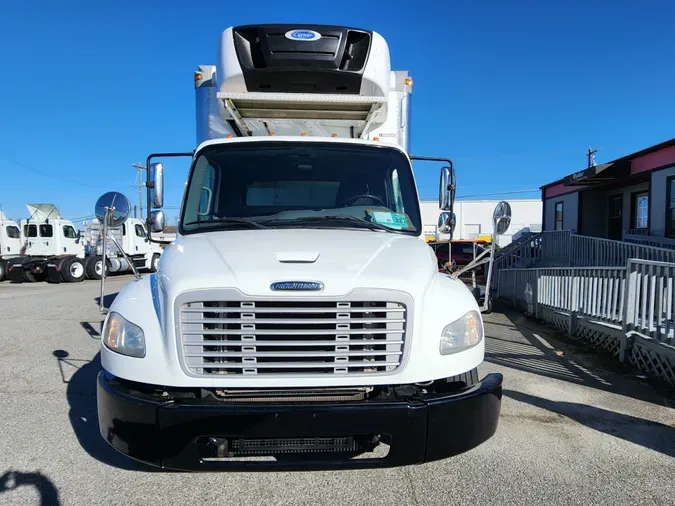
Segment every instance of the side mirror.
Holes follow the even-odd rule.
[[[455,196],[455,185],[454,170],[449,167],[443,167],[440,172],[439,193],[439,208],[443,211],[447,211],[451,210]]]
[[[150,179],[151,183],[150,192],[150,201],[153,208],[161,208],[163,205],[163,163],[158,162],[150,164]]]
[[[151,217],[151,221],[152,231],[159,233],[163,231],[165,226],[165,215],[163,211],[159,210],[157,211],[153,211]]]
[[[493,213],[493,229],[495,235],[501,235],[505,233],[508,229],[510,225],[511,219],[511,209],[509,203],[504,201],[502,201],[497,204]]]
[[[450,234],[451,238],[454,232],[455,227],[456,223],[456,217],[454,213],[448,212],[443,212],[439,215],[437,227],[438,233],[445,234]]]
[[[82,234],[80,230],[78,228],[77,232],[77,236],[75,241],[77,245],[78,244],[79,244],[81,240],[82,236]]]

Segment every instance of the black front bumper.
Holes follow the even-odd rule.
[[[116,449],[132,458],[154,466],[179,470],[212,470],[252,468],[284,468],[288,469],[386,467],[421,463],[442,459],[468,451],[489,439],[496,431],[501,406],[502,374],[490,374],[477,384],[457,393],[429,395],[410,401],[377,401],[289,404],[230,404],[219,401],[174,400],[163,402],[157,398],[128,390],[125,385],[101,371],[97,383],[98,416],[101,435]],[[244,440],[283,438],[331,438],[333,437],[384,435],[390,447],[386,457],[379,459],[355,459],[340,453],[304,457],[297,460],[283,458],[273,462],[212,460],[203,458],[203,441],[205,437],[240,438]]]

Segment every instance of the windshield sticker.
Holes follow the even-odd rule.
[[[406,214],[378,211],[368,211],[369,218],[372,222],[392,228],[402,230],[411,228],[411,224]]]

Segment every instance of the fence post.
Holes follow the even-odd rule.
[[[535,279],[532,288],[533,292],[532,297],[533,295],[533,309],[534,317],[538,319],[539,317],[539,306],[538,302],[539,289],[540,269],[535,269]]]
[[[632,262],[628,260],[626,268],[626,286],[622,303],[623,309],[622,329],[620,341],[619,360],[622,364],[629,360],[630,355],[634,338],[627,334],[632,330],[635,317],[635,308],[637,281],[637,271],[632,273]]]

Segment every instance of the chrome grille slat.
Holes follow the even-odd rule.
[[[406,303],[381,300],[370,301],[336,300],[332,301],[318,298],[314,300],[229,300],[225,297],[219,301],[183,302],[179,307],[179,329],[181,360],[191,374],[201,376],[230,374],[243,375],[279,375],[300,374],[305,375],[390,373],[400,367],[404,352],[407,317]]]
[[[225,324],[244,323],[267,324],[289,325],[296,324],[301,324],[305,325],[312,324],[332,324],[343,323],[344,319],[340,318],[330,319],[279,319],[257,318],[209,318],[209,323]],[[359,319],[358,323],[364,324],[383,323],[382,319]],[[386,323],[405,323],[405,319],[387,319]]]
[[[368,351],[332,352],[311,351],[283,352],[263,352],[257,351],[255,355],[259,358],[270,357],[329,357],[338,356],[357,357],[397,355],[401,355],[402,351],[395,352],[387,351]],[[250,355],[245,352],[231,352],[219,352],[185,353],[185,357],[205,357],[212,358],[219,357],[230,358],[246,357]]]
[[[255,340],[255,346],[262,346],[292,347],[299,346],[327,346],[344,344],[344,340],[300,341],[259,341]],[[208,346],[226,346],[230,347],[237,346],[245,346],[250,345],[250,343],[239,341],[231,341],[195,340],[185,344],[185,346],[191,346],[196,345],[200,346],[204,343],[209,343]],[[350,339],[349,344],[353,346],[372,345],[374,341],[361,339],[356,340]],[[403,340],[387,340],[387,345],[399,345],[403,344]]]
[[[388,334],[395,333],[402,334],[404,330],[393,331],[385,329],[309,329],[311,330],[299,329],[248,329],[207,329],[191,331],[184,330],[182,335],[249,335],[255,330],[254,334],[264,336],[278,335],[288,333],[292,333],[297,336],[308,335],[306,336],[319,335],[335,335],[337,330],[339,334],[350,335],[359,334],[369,334],[373,335],[380,334]]]
[[[346,309],[338,308],[327,308],[305,307],[300,306],[291,308],[284,307],[276,308],[256,308],[255,312],[259,314],[272,313],[342,313]],[[183,313],[240,313],[242,308],[218,307],[209,307],[205,308],[201,307],[197,308],[193,307],[184,307],[182,310]],[[359,313],[374,312],[369,308],[350,308],[348,311],[352,313]],[[393,308],[385,310],[388,312],[397,312],[401,313],[407,310],[404,308]],[[383,311],[374,311],[377,312],[385,312]]]

